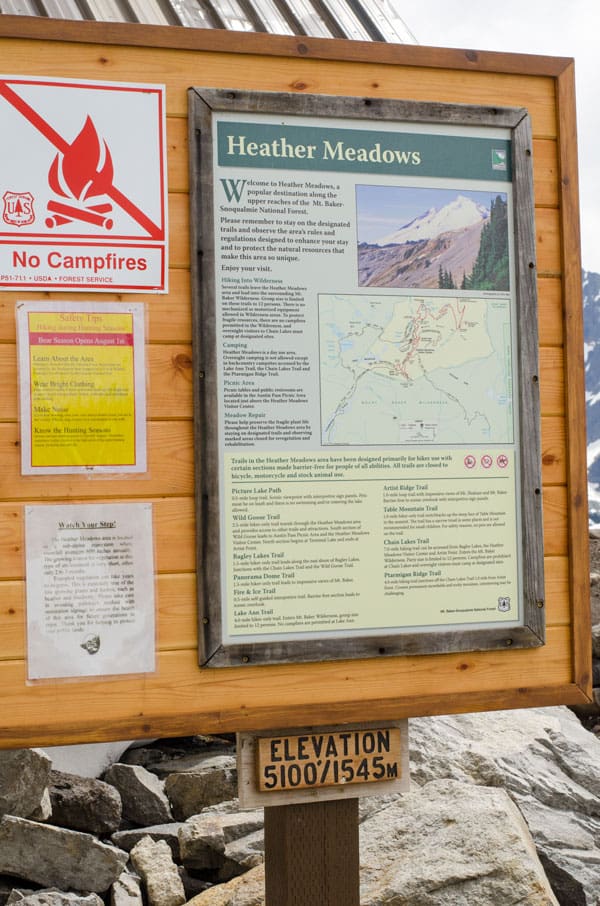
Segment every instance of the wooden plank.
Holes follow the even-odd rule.
[[[577,683],[590,695],[592,687],[590,648],[591,618],[590,612],[589,557],[588,546],[581,541],[587,534],[588,513],[587,498],[587,458],[585,426],[585,377],[583,355],[584,345],[578,195],[574,67],[569,66],[558,81],[559,133],[561,165],[560,198],[564,224],[562,238],[564,297],[566,301],[565,322],[565,340],[566,362],[565,389],[569,401],[567,434],[569,442],[568,475],[568,516],[567,523],[571,570],[571,582],[574,612],[574,626],[573,649]]]
[[[538,276],[550,275],[555,276],[561,272],[561,227],[559,210],[551,208],[536,208],[535,212],[537,247],[537,260],[536,264]]]
[[[558,416],[543,417],[541,423],[541,446],[542,480],[545,485],[566,483],[566,471],[567,455],[564,418]]]
[[[264,825],[265,855],[265,906],[313,906],[316,902],[322,906],[360,906],[358,800],[353,798],[345,800],[273,807],[266,809]]]
[[[569,562],[566,556],[546,556],[544,564],[545,582],[545,605],[547,626],[566,625],[570,624],[571,614],[569,591]]]
[[[538,327],[541,346],[562,346],[564,336],[562,284],[560,277],[543,277],[538,274]]]
[[[144,495],[153,505],[153,518],[155,538],[155,572],[193,572],[195,568],[195,548],[194,543],[195,523],[192,497],[176,498],[155,498]],[[23,503],[17,502],[12,504],[3,502],[0,506],[0,575],[9,579],[24,578],[24,554]],[[71,497],[70,502],[82,502],[81,498]],[[35,499],[29,498],[27,502],[36,503]],[[117,502],[127,502],[127,498],[122,498]]]
[[[242,667],[216,673],[195,667],[195,651],[174,651],[161,653],[157,672],[153,675],[65,684],[61,689],[61,728],[59,736],[52,718],[45,726],[42,714],[55,711],[56,685],[43,683],[25,686],[25,662],[9,661],[0,664],[1,687],[13,689],[11,712],[0,718],[0,740],[4,746],[25,744],[27,736],[42,745],[79,736],[82,740],[160,736],[168,725],[176,735],[311,724],[318,713],[320,722],[359,722],[366,713],[373,720],[386,720],[438,712],[443,705],[447,713],[512,706],[508,702],[518,703],[586,700],[581,690],[572,689],[571,635],[569,627],[550,628],[546,645],[535,650],[513,650],[440,655],[435,657],[383,658],[363,663],[360,671],[350,671],[345,661],[302,666]],[[431,669],[435,662],[436,686],[444,692],[431,693]],[[410,686],[411,696],[399,694],[406,683]]]
[[[149,384],[148,417],[152,419],[167,418],[192,418],[192,353],[191,346],[151,345],[147,347],[147,359]]]
[[[534,176],[535,198],[537,206],[557,207],[559,203],[558,180],[558,153],[556,141],[541,139],[533,141],[533,160]]]
[[[287,57],[297,55],[304,58],[309,53],[313,58],[358,61],[382,60],[393,65],[425,65],[448,69],[558,76],[570,62],[570,58],[553,57],[540,55],[508,54],[486,51],[423,47],[408,45],[266,35],[246,32],[242,34],[225,30],[183,29],[166,28],[158,26],[121,23],[42,20],[5,15],[0,21],[0,36],[19,38],[26,36],[32,40],[68,42],[86,42],[92,44],[109,44],[171,49],[184,48],[193,51],[220,51],[241,54],[261,54]],[[100,56],[100,62],[106,65],[109,60]]]
[[[169,250],[168,257],[170,269],[177,268],[189,269],[190,263],[189,232],[189,199],[187,194],[170,194],[168,203],[169,215]]]
[[[541,468],[541,428],[540,421],[538,312],[537,305],[537,282],[534,264],[536,239],[533,218],[533,171],[531,159],[532,137],[529,116],[524,116],[513,132],[513,195],[515,210],[515,267],[517,307],[518,357],[518,389],[521,441],[519,445],[520,466],[521,529],[520,536],[524,623],[543,640],[545,636],[545,614],[542,605],[544,590],[543,563],[543,534],[540,490],[542,481]]]
[[[567,518],[568,507],[567,500],[567,493],[565,487],[560,486],[543,488],[543,500],[544,548],[546,556],[561,556],[568,555],[569,548],[568,543]]]
[[[170,116],[186,116],[185,88],[192,86],[215,86],[245,89],[375,97],[407,97],[421,101],[439,101],[527,108],[532,118],[534,138],[554,138],[556,134],[554,77],[506,74],[499,71],[483,73],[472,67],[468,80],[460,69],[441,71],[434,65],[427,67],[427,54],[421,54],[420,64],[398,65],[406,55],[407,45],[398,46],[392,65],[381,62],[371,45],[372,60],[364,62],[349,62],[332,59],[313,59],[306,55],[274,58],[268,55],[249,55],[241,68],[236,54],[210,51],[201,54],[175,50],[167,51],[155,49],[150,56],[145,47],[104,46],[100,55],[95,47],[84,44],[74,44],[69,47],[51,42],[40,47],[35,41],[17,40],[7,42],[3,52],[6,70],[12,73],[80,78],[83,71],[90,79],[106,79],[108,69],[111,79],[136,82],[143,81],[163,83],[167,85],[167,110]]]
[[[565,411],[564,361],[563,349],[559,347],[540,347],[540,396],[542,416],[563,416]]]

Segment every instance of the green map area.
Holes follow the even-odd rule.
[[[319,300],[321,423],[322,445],[506,444],[513,442],[513,406],[510,311],[509,298],[486,299],[466,297],[447,298],[422,296],[344,295],[320,295]]]

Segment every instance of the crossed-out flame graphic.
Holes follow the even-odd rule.
[[[48,202],[48,210],[52,215],[45,220],[48,227],[54,227],[73,220],[80,220],[110,229],[113,225],[112,218],[105,216],[113,210],[110,203],[89,203],[108,194],[113,186],[114,171],[112,159],[108,146],[105,141],[100,140],[92,119],[88,116],[81,131],[63,153],[59,152],[54,159],[49,170],[48,179],[50,187],[56,194],[74,201],[76,205],[53,201]]]

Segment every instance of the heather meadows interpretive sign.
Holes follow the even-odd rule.
[[[201,274],[204,360],[216,362],[202,383],[204,415],[209,420],[205,480],[218,488],[219,518],[205,527],[222,574],[218,588],[211,585],[201,658],[210,665],[276,660],[363,656],[375,649],[389,654],[505,647],[508,628],[516,646],[544,644],[538,604],[543,597],[539,456],[539,408],[537,394],[536,296],[528,272],[534,246],[528,120],[525,111],[387,102],[369,108],[362,100],[223,92],[199,89],[191,94],[192,120],[201,133],[198,212],[206,245]],[[529,550],[529,576],[524,575],[524,547]]]

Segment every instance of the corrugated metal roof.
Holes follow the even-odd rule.
[[[239,31],[268,32],[274,34],[381,41],[392,43],[416,43],[416,39],[403,21],[398,8],[398,0],[290,0],[0,0],[0,14],[39,16],[60,19],[139,23],[157,25],[177,25],[201,28],[218,28]]]

